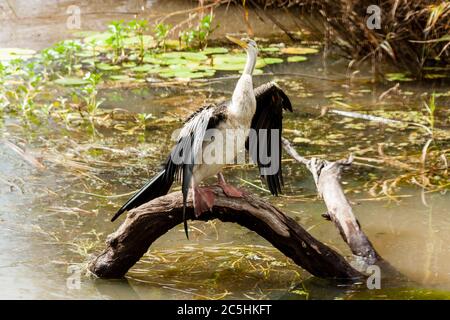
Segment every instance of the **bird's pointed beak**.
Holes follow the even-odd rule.
[[[228,36],[227,34],[226,38],[231,41],[235,43],[245,49],[249,48],[248,47],[248,44],[245,42],[241,40],[231,36]]]

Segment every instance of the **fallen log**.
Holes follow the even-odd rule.
[[[204,221],[218,219],[224,222],[234,222],[255,232],[267,240],[275,247],[301,267],[318,277],[357,281],[365,276],[355,269],[339,254],[313,237],[292,219],[267,202],[246,192],[244,198],[230,198],[224,195],[221,188],[217,186],[207,187],[213,191],[216,197],[212,212],[203,213],[198,219]],[[169,230],[182,222],[182,197],[181,192],[174,192],[151,201],[129,212],[127,217],[118,230],[108,236],[106,249],[91,261],[88,268],[94,274],[102,278],[121,278],[145,253],[154,241]],[[187,219],[195,220],[191,198],[188,198]]]

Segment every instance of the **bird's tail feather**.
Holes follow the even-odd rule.
[[[162,170],[149,181],[127,201],[117,212],[112,218],[111,221],[115,221],[123,212],[130,210],[141,205],[142,204],[161,196],[167,194],[173,182],[173,177],[167,177],[166,170]]]
[[[183,220],[185,233],[188,240],[189,240],[188,227],[186,216],[186,211],[187,199],[189,188],[191,182],[193,171],[193,165],[191,164],[185,164],[183,168],[182,190],[183,200]]]

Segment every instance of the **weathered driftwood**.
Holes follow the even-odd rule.
[[[257,233],[266,239],[274,246],[300,266],[316,276],[324,278],[359,279],[364,276],[352,267],[341,255],[314,238],[292,219],[268,203],[257,197],[247,194],[242,198],[230,198],[225,196],[218,186],[209,187],[216,195],[215,203],[212,212],[202,214],[199,220],[207,221],[213,219],[218,219],[224,222],[235,222]],[[118,278],[123,277],[148,249],[153,242],[169,230],[182,222],[182,197],[180,192],[175,192],[158,198],[131,211],[119,229],[108,237],[106,249],[90,263],[89,270],[101,278]],[[187,216],[191,221],[194,217],[191,199],[188,201]]]
[[[362,230],[359,223],[355,217],[351,206],[342,189],[340,182],[340,176],[342,168],[351,164],[352,158],[331,162],[314,158],[307,159],[299,155],[291,145],[288,140],[283,138],[282,141],[284,148],[295,160],[306,165],[313,176],[319,196],[322,197],[328,210],[324,217],[334,222],[344,240],[349,246],[353,254],[364,259],[369,264],[373,264],[380,259],[380,257],[367,237]]]
[[[363,231],[341,186],[340,179],[342,168],[350,165],[353,159],[351,155],[348,159],[332,162],[325,160],[321,160],[314,158],[308,159],[300,156],[287,139],[282,138],[283,146],[287,153],[298,162],[304,164],[312,174],[316,185],[319,196],[323,198],[325,204],[328,210],[324,217],[334,222],[343,239],[348,245],[355,256],[358,257],[358,269],[364,272],[368,265],[377,265],[390,274],[398,273],[394,268],[379,255],[366,235]]]

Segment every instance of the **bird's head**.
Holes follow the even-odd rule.
[[[230,36],[226,36],[228,40],[229,40],[237,44],[243,48],[248,52],[251,52],[255,54],[256,56],[258,53],[258,47],[256,43],[253,39],[248,38],[244,38],[238,39],[234,37]]]

